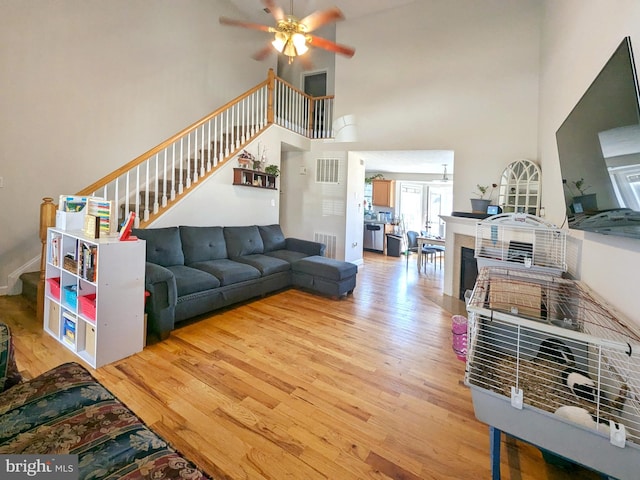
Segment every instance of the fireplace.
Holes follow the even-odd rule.
[[[475,249],[469,248],[463,246],[460,250],[460,278],[459,299],[465,300],[465,294],[466,290],[473,290],[478,273],[477,262],[475,256]]]

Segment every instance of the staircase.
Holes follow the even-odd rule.
[[[332,126],[333,96],[311,97],[275,75],[270,68],[267,79],[245,93],[79,192],[78,196],[95,196],[112,202],[114,212],[118,212],[118,224],[122,223],[128,212],[136,212],[136,228],[143,228],[155,220],[177,202],[198,183],[212,175],[224,164],[235,157],[242,149],[272,125],[278,125],[313,139],[331,138],[333,134]],[[44,253],[47,227],[55,225],[55,207],[49,198],[41,207],[40,235]],[[36,299],[43,299],[44,285],[39,280],[39,272],[21,275],[24,297],[33,298],[33,284],[35,279],[37,293]]]
[[[32,307],[34,311],[36,310],[38,285],[40,277],[40,272],[28,272],[20,275],[20,279],[22,282],[22,291],[21,296],[26,300],[28,305]]]

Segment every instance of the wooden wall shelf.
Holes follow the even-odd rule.
[[[240,168],[233,168],[234,172],[233,185],[247,186],[257,188],[262,188],[276,190],[276,175],[270,175],[264,172]]]

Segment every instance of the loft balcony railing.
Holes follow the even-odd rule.
[[[333,96],[311,97],[275,75],[271,68],[266,80],[195,123],[77,193],[77,195],[98,197],[112,202],[114,214],[119,224],[131,210],[136,212],[136,227],[144,227],[153,221],[190,189],[220,168],[268,127],[275,124],[312,139],[332,138]],[[46,237],[46,229],[55,224],[55,205],[52,198],[43,198],[40,219],[40,235],[42,244],[41,275],[38,296],[38,313],[42,312],[40,299],[43,298]]]
[[[212,173],[220,166],[233,157],[270,125],[276,124],[310,138],[319,139],[332,137],[333,96],[311,97],[273,74],[273,70],[269,70],[268,78],[263,82],[115,171],[80,191],[78,195],[99,197],[111,201],[120,220],[130,211],[137,212],[136,227],[144,226],[159,216],[163,210],[193,186]]]

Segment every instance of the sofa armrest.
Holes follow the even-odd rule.
[[[316,255],[323,256],[325,255],[326,245],[322,243],[308,240],[293,238],[286,238],[286,249],[303,253],[310,255]]]
[[[145,288],[150,294],[146,302],[145,310],[148,316],[148,329],[162,339],[167,338],[169,334],[174,328],[175,308],[177,300],[177,288],[174,274],[168,269],[157,264],[146,262],[145,269]]]

